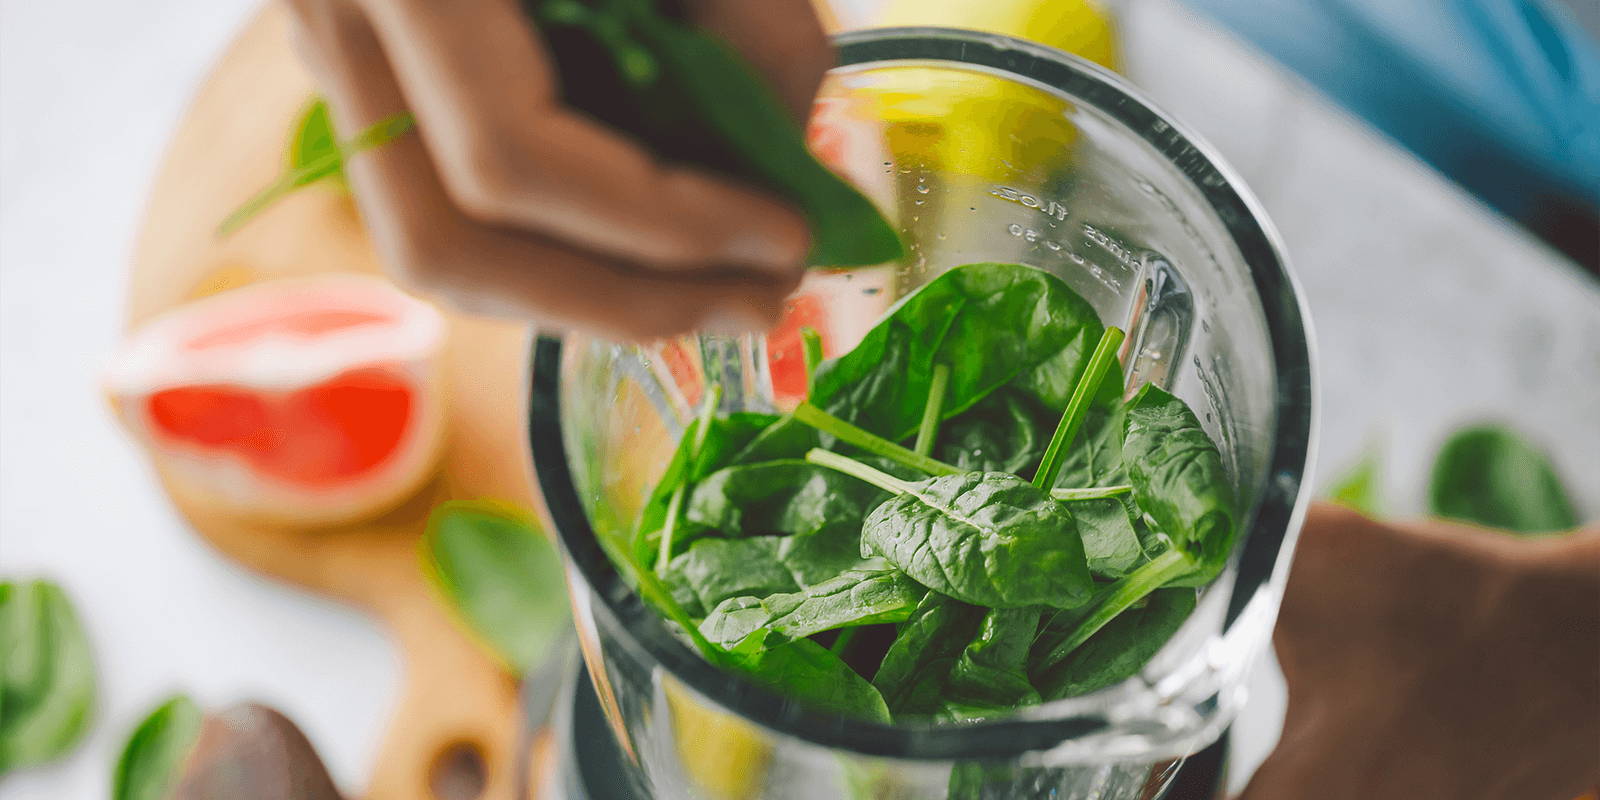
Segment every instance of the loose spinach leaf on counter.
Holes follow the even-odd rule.
[[[730,648],[728,662],[747,674],[753,681],[826,710],[885,723],[890,722],[890,714],[883,697],[875,687],[829,650],[806,638],[773,644],[766,641],[769,632],[757,630]]]
[[[763,629],[773,634],[768,643],[802,638],[841,627],[903,621],[909,617],[926,590],[899,572],[880,563],[877,569],[854,569],[843,572],[838,577],[797,592],[772,595],[765,597],[743,596],[725,600],[712,610],[700,627],[701,632],[712,642],[726,646],[739,642],[753,632]]]
[[[665,5],[649,1],[523,0],[551,54],[567,104],[627,134],[668,160],[712,168],[771,190],[793,201],[809,219],[813,236],[812,264],[819,266],[863,266],[895,261],[905,253],[897,232],[867,198],[816,160],[806,147],[803,131],[752,66],[723,42],[674,16]]]
[[[1578,527],[1579,518],[1548,457],[1518,434],[1506,427],[1485,425],[1462,429],[1448,438],[1434,462],[1429,490],[1429,511],[1438,516],[1524,534],[1562,532]]]
[[[1376,516],[1380,511],[1380,501],[1379,497],[1381,464],[1379,454],[1374,450],[1370,450],[1362,456],[1361,460],[1341,477],[1329,491],[1329,498],[1335,502],[1370,516]]]
[[[1119,615],[1067,656],[1058,660],[1039,659],[1030,666],[1030,674],[1046,700],[1082,695],[1118,683],[1137,673],[1177,630],[1196,606],[1196,591],[1189,588],[1160,589],[1150,595],[1142,607],[1130,609]],[[1049,651],[1051,642],[1041,638],[1046,647],[1034,649]]]
[[[82,738],[92,714],[96,696],[95,672],[86,635],[70,602],[58,585],[37,579],[29,582],[0,582],[0,774],[17,768],[40,764],[65,754]]]
[[[431,515],[420,547],[424,570],[473,634],[514,671],[521,674],[539,664],[558,637],[571,624],[562,565],[554,546],[536,526],[529,514],[495,504],[452,501],[440,505]]]
[[[956,417],[1004,385],[1051,409],[1063,408],[1103,326],[1093,308],[1056,277],[1036,268],[1016,264],[978,263],[947,271],[898,302],[852,351],[822,363],[813,379],[812,405],[896,443],[917,432],[932,382],[935,364],[948,365],[949,375],[942,411],[945,420]]]
[[[134,729],[116,764],[112,789],[112,800],[165,800],[175,786],[179,771],[199,736],[203,718],[201,708],[187,697],[179,695],[170,699],[158,707]]]
[[[1072,514],[1060,503],[1019,477],[1003,473],[967,473],[934,477],[917,483],[903,481],[848,458],[816,449],[807,458],[875,484],[897,495],[870,512],[862,528],[862,544],[926,586],[965,602],[998,608],[1044,605],[1070,609],[1088,600],[1093,587]]]

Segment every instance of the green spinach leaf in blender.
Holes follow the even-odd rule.
[[[715,663],[733,666],[804,701],[807,681],[856,664],[855,679],[872,673],[875,702],[852,698],[849,713],[872,715],[881,701],[895,719],[988,717],[1047,699],[1092,691],[1132,675],[1165,643],[1194,607],[1195,589],[1219,572],[1234,544],[1234,502],[1219,453],[1186,405],[1161,389],[1147,386],[1123,402],[1117,355],[1122,331],[1102,326],[1091,307],[1056,277],[1024,265],[985,263],[950,269],[895,305],[853,351],[815,367],[808,399],[790,415],[751,417],[708,470],[699,430],[712,430],[730,416],[707,413],[690,426],[640,528],[670,528],[675,498],[682,539],[659,570],[675,601],[660,604]],[[898,626],[882,658],[851,648],[853,632]],[[836,649],[853,653],[846,664],[809,637],[837,629]]]

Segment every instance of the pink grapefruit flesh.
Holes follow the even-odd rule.
[[[442,409],[433,373],[445,326],[436,309],[403,293],[381,279],[345,274],[255,284],[183,306],[135,330],[112,368],[107,384],[125,421],[184,494],[241,514],[309,522],[343,521],[383,511],[411,491],[428,475],[437,454]]]

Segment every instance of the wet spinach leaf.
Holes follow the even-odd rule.
[[[967,265],[942,274],[896,304],[854,349],[838,358],[824,361],[815,374],[811,402],[821,409],[894,442],[904,441],[918,430],[932,383],[935,364],[947,365],[950,371],[941,414],[947,420],[957,416],[1006,384],[1048,409],[1064,408],[1078,376],[1103,328],[1093,307],[1050,273],[1020,264],[983,263]]]
[[[1134,527],[1129,518],[1128,507],[1120,500],[1113,497],[1072,501],[1065,504],[1072,514],[1082,541],[1089,570],[1093,575],[1103,578],[1120,578],[1145,560],[1145,553]]]
[[[1026,395],[1007,387],[992,393],[967,411],[944,424],[932,454],[937,459],[968,471],[998,471],[1031,478],[1048,441],[1048,416]]]
[[[800,459],[731,466],[713,473],[697,483],[686,506],[686,518],[693,524],[731,537],[771,534],[811,534],[840,528],[858,532],[865,513],[888,496],[881,489]]]
[[[1158,529],[1198,564],[1198,571],[1188,578],[1197,583],[1208,582],[1220,572],[1231,552],[1236,533],[1234,494],[1218,449],[1187,405],[1156,385],[1146,385],[1129,401],[1124,422],[1123,456],[1136,505],[1153,519]]]
[[[70,601],[58,586],[45,580],[22,582],[0,582],[0,774],[18,768],[43,763],[65,754],[81,739],[90,722],[97,693],[95,673],[87,638]]]
[[[1044,699],[1051,700],[1081,695],[1118,683],[1136,674],[1173,635],[1192,612],[1196,604],[1196,591],[1189,588],[1172,588],[1152,592],[1142,607],[1129,609],[1120,614],[1067,656],[1055,661],[1044,659],[1029,668]]]
[[[879,666],[872,682],[882,694],[890,709],[896,717],[908,715],[932,715],[942,711],[948,677],[985,616],[985,609],[966,604],[935,592],[929,592],[902,626]]]
[[[965,648],[951,670],[945,704],[946,712],[957,719],[973,719],[1040,702],[1040,696],[1031,683],[1027,674],[1028,655],[1041,617],[1037,608],[990,609],[985,615],[974,638]]]
[[[1430,511],[1437,516],[1524,534],[1560,532],[1576,528],[1581,521],[1548,456],[1517,433],[1502,426],[1482,425],[1456,431],[1442,447],[1434,463],[1429,490]]]
[[[967,473],[939,476],[916,482],[902,481],[848,458],[825,451],[812,451],[807,458],[897,493],[867,515],[862,531],[863,551],[872,550],[923,585],[965,602],[999,609],[1043,605],[1059,608],[1073,608],[1087,601],[1093,588],[1073,517],[1061,503],[1017,476],[1001,473]]]
[[[851,569],[833,579],[797,592],[772,595],[765,597],[743,596],[725,600],[712,610],[699,629],[710,641],[727,646],[739,642],[756,630],[765,630],[775,635],[767,640],[769,644],[781,641],[798,639],[841,627],[904,621],[926,593],[925,589],[898,571],[883,565],[876,569]]]
[[[884,723],[891,721],[889,712],[881,693],[841,659],[817,643],[804,638],[791,641],[768,642],[769,632],[758,629],[730,648],[728,663],[740,670],[757,683],[825,710]]]

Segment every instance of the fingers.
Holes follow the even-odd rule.
[[[695,269],[711,266],[754,268],[785,278],[802,270],[810,236],[803,218],[777,200],[762,193],[710,175],[660,164],[632,141],[560,106],[552,69],[532,28],[513,0],[459,0],[447,4],[423,0],[360,0],[378,35],[450,198],[469,215],[486,223],[533,230],[606,254],[660,269]]]
[[[776,90],[797,121],[803,123],[810,115],[815,96],[825,72],[836,64],[834,51],[809,0],[685,0],[693,22],[728,41]]]
[[[417,136],[407,136],[352,159],[345,167],[370,232],[384,259],[401,281],[431,294],[441,294],[468,310],[518,316],[536,315],[546,325],[580,327],[616,338],[645,339],[681,333],[697,327],[728,332],[765,329],[775,322],[783,299],[799,279],[773,280],[718,269],[669,274],[635,268],[559,244],[549,238],[483,226],[454,207]],[[346,133],[400,111],[406,105],[376,36],[359,11],[346,3],[317,0],[298,4],[298,21],[334,116]]]

